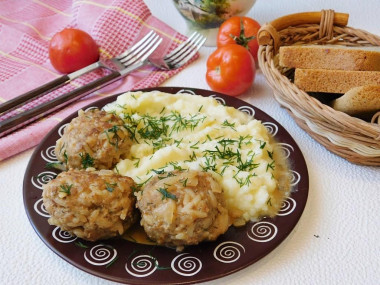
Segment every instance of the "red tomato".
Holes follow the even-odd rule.
[[[254,60],[249,51],[240,45],[232,44],[219,48],[210,55],[207,62],[207,66],[206,81],[212,90],[233,96],[236,96],[246,91],[252,84],[254,80],[256,71]]]
[[[257,40],[257,34],[260,28],[260,24],[252,18],[246,17],[234,16],[225,21],[220,27],[218,32],[217,41],[217,46],[220,47],[224,46],[228,44],[238,44],[243,46],[248,49],[251,53],[255,61],[257,61],[257,54],[259,46]]]
[[[99,52],[98,47],[90,35],[83,31],[78,29],[67,28],[54,35],[50,42],[49,49],[49,56],[52,64],[55,69],[63,73],[69,73],[77,70],[97,61],[99,57]]]

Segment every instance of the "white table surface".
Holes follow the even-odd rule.
[[[258,107],[282,124],[294,138],[302,150],[308,166],[310,183],[309,196],[305,210],[296,228],[284,242],[272,252],[258,262],[238,272],[223,278],[206,283],[209,284],[380,284],[380,214],[380,169],[352,164],[326,150],[299,128],[287,113],[274,99],[262,73],[258,70],[254,86],[240,98]],[[0,222],[0,284],[117,284],[112,282],[98,278],[80,270],[66,262],[46,247],[31,227],[25,212],[22,195],[22,186],[25,169],[33,151],[32,149],[0,163],[0,187],[1,191]],[[379,18],[380,0],[347,1],[319,0],[310,1],[298,0],[287,1],[279,0],[259,0],[248,15],[263,24],[283,15],[299,12],[329,9],[350,14],[349,25],[358,28],[364,29],[376,34],[380,34],[380,23]],[[200,58],[180,73],[163,84],[165,86],[185,86],[209,89],[205,79],[207,57],[215,48],[202,47]],[[153,14],[182,33],[186,33],[186,26],[182,18],[175,10],[170,1],[145,0]]]

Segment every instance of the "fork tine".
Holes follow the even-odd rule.
[[[170,66],[174,68],[178,68],[180,67],[190,60],[196,53],[204,43],[206,41],[206,37],[200,36],[196,41],[195,43],[179,56],[173,59],[165,61]]]
[[[145,61],[156,49],[161,43],[163,39],[161,38],[160,37],[156,43],[155,43],[153,47],[149,48],[151,49],[149,50],[144,54],[140,60],[143,61]]]
[[[154,33],[156,33],[152,30],[147,34],[138,42],[124,52],[119,55],[118,55],[114,58],[119,59],[120,59],[126,56],[132,51],[133,51],[141,45]]]
[[[194,32],[186,41],[182,43],[176,48],[168,54],[164,56],[164,60],[168,59],[166,58],[172,58],[170,57],[174,56],[183,49],[187,47],[188,45],[193,39],[195,37],[200,34],[196,32]]]
[[[133,53],[132,55],[132,59],[131,57],[124,58],[126,59],[121,59],[120,61],[125,67],[135,63],[144,59],[145,57],[146,59],[146,54],[150,52],[150,51],[155,49],[151,48],[155,46],[157,47],[160,42],[161,44],[162,39],[156,34],[155,34],[154,38],[148,42],[137,51],[136,50],[137,54]]]
[[[191,50],[195,47],[197,42],[203,37],[202,35],[197,33],[195,36],[174,55],[170,57],[166,57],[164,60],[166,61],[164,62],[171,62],[183,57],[183,55]]]
[[[157,34],[153,32],[154,33],[150,33],[150,36],[146,38],[146,40],[140,44],[138,45],[134,45],[131,49],[127,51],[125,56],[123,57],[119,57],[118,60],[120,62],[126,62],[132,59],[143,50],[146,46],[150,44],[151,42],[156,40],[158,36]]]
[[[160,44],[162,42],[162,38],[158,37],[156,42],[153,42],[140,53],[140,58],[137,60],[136,60],[134,64],[128,66],[121,63],[119,63],[123,65],[123,69],[119,73],[123,76],[136,69],[142,66],[147,63],[148,63],[147,59],[156,49]]]

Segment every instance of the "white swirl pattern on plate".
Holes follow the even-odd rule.
[[[268,242],[274,238],[277,234],[278,231],[277,226],[272,223],[264,221],[260,222],[255,223],[247,233],[248,237],[252,240],[258,242]]]
[[[50,217],[49,213],[46,210],[43,203],[43,198],[42,198],[38,200],[37,200],[34,205],[34,208],[35,212],[41,216],[46,217]]]
[[[290,181],[290,185],[293,186],[297,185],[301,179],[301,175],[297,172],[293,170],[290,170],[291,179]]]
[[[292,145],[285,143],[277,143],[277,145],[281,151],[282,151],[285,158],[289,158],[292,152],[294,152],[294,149]]]
[[[33,176],[31,179],[31,183],[37,188],[42,190],[43,189],[43,185],[46,184],[57,176],[57,174],[53,172],[49,171],[44,171],[37,176]]]
[[[157,259],[152,256],[148,255],[140,255],[136,257],[129,263],[126,263],[125,266],[126,271],[133,276],[138,277],[145,277],[150,275],[157,269],[159,264],[157,260]]]
[[[197,94],[193,91],[188,89],[183,89],[179,90],[176,94],[182,93],[193,94],[191,95],[195,95]]]
[[[113,247],[103,244],[99,244],[89,249],[89,253],[85,252],[84,255],[85,260],[89,263],[93,265],[98,266],[106,265],[113,261],[117,256],[117,251]]]
[[[211,95],[208,97],[211,97],[223,105],[226,105],[225,100],[223,98],[219,97],[218,96],[214,94],[215,95]]]
[[[275,136],[277,134],[278,130],[278,126],[275,124],[271,122],[263,122],[262,124],[266,127],[267,131],[273,136]]]
[[[248,106],[241,106],[237,108],[239,109],[237,110],[239,110],[246,113],[251,116],[254,117],[255,113],[255,111],[252,107]]]
[[[191,276],[195,275],[200,271],[202,267],[202,263],[201,260],[193,256],[185,256],[189,254],[187,253],[182,253],[184,254],[180,254],[173,259],[171,263],[171,267],[173,271],[180,275],[185,276]]]
[[[241,254],[241,249],[245,254],[245,250],[244,246],[236,242],[231,241],[227,241],[218,245],[214,250],[213,256],[214,254],[215,259],[223,263],[232,263],[236,261],[240,258]]]
[[[63,124],[58,130],[58,133],[60,137],[62,137],[64,132],[65,127],[70,123],[65,123],[67,124]]]
[[[55,146],[49,146],[45,151],[41,151],[41,156],[45,161],[49,163],[58,162],[56,157],[55,150]]]
[[[283,201],[280,209],[277,215],[280,216],[284,216],[288,215],[293,212],[296,207],[296,201],[292,198],[288,197],[287,199]]]
[[[90,107],[88,107],[88,108],[84,110],[86,112],[90,110],[94,110],[99,108],[98,107],[92,106]]]
[[[56,240],[61,243],[70,243],[76,240],[77,238],[76,236],[72,236],[69,232],[65,231],[63,231],[58,227],[57,227],[53,230],[52,235],[54,238]]]

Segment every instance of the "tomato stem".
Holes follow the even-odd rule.
[[[230,34],[230,36],[236,43],[237,44],[242,46],[249,50],[250,50],[248,44],[250,41],[256,38],[255,36],[247,37],[245,35],[245,31],[243,21],[243,19],[241,19],[240,24],[240,35],[238,36],[236,36],[232,34]]]

